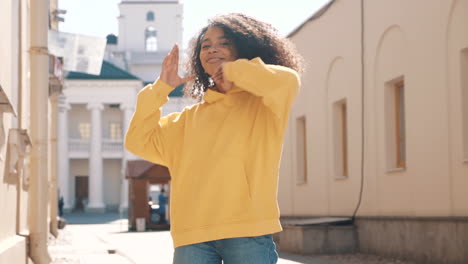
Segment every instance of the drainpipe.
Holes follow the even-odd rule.
[[[58,120],[57,109],[58,95],[53,93],[50,97],[50,108],[51,112],[50,125],[50,135],[49,156],[50,186],[49,190],[50,206],[50,232],[55,236],[53,237],[58,237],[58,225],[57,221],[58,211],[58,204],[57,171],[57,118]]]
[[[30,94],[30,135],[32,143],[30,163],[31,168],[29,196],[29,226],[30,230],[29,241],[29,255],[35,264],[49,264],[51,259],[47,250],[48,226],[47,227],[48,191],[48,179],[47,175],[48,171],[47,151],[48,143],[48,105],[49,75],[48,68],[49,58],[47,45],[48,33],[48,20],[49,0],[30,0]]]

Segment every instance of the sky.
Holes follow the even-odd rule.
[[[184,6],[184,18],[183,25],[184,29],[183,38],[183,46],[186,47],[188,42],[196,33],[201,28],[205,25],[207,20],[214,15],[232,12],[240,12],[252,16],[269,23],[276,27],[281,35],[285,36],[301,24],[329,0],[215,0],[179,0]],[[100,37],[104,37],[111,33],[118,35],[118,25],[117,18],[119,14],[118,5],[122,0],[59,0],[59,9],[67,10],[66,14],[61,16],[65,18],[65,22],[60,22],[59,27],[59,31]]]

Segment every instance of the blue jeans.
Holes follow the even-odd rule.
[[[221,264],[223,260],[223,264],[273,264],[277,263],[278,257],[276,250],[275,243],[273,242],[272,235],[265,235],[263,236],[224,239],[182,246],[175,248],[173,264]]]

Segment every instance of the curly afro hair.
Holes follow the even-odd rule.
[[[212,27],[217,27],[221,28],[228,39],[233,42],[237,52],[238,58],[252,59],[259,56],[266,64],[280,65],[294,69],[301,75],[303,58],[298,54],[294,45],[290,40],[279,36],[277,30],[271,25],[240,13],[233,13],[214,17],[208,21],[208,25],[201,29],[197,35],[191,40],[188,51],[188,60],[186,64],[186,72],[190,75],[196,76],[194,80],[184,86],[184,94],[195,99],[201,99],[207,89],[213,86],[214,84],[210,77],[203,69],[200,59],[201,42],[208,29]]]

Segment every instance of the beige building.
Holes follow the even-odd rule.
[[[427,263],[468,263],[468,29],[468,0],[389,1],[334,0],[330,2],[289,35],[308,64],[302,79],[302,88],[293,108],[285,140],[280,175],[279,201],[283,217],[355,216],[360,251],[418,260]]]
[[[55,141],[57,98],[61,90],[61,64],[58,58],[49,55],[47,45],[47,29],[57,27],[57,0],[50,0],[50,10],[48,0],[1,0],[0,5],[0,34],[3,38],[0,42],[0,164],[0,211],[3,215],[0,219],[0,263],[30,263],[41,264],[51,262],[47,249],[48,233],[57,234],[56,154],[57,154]]]

